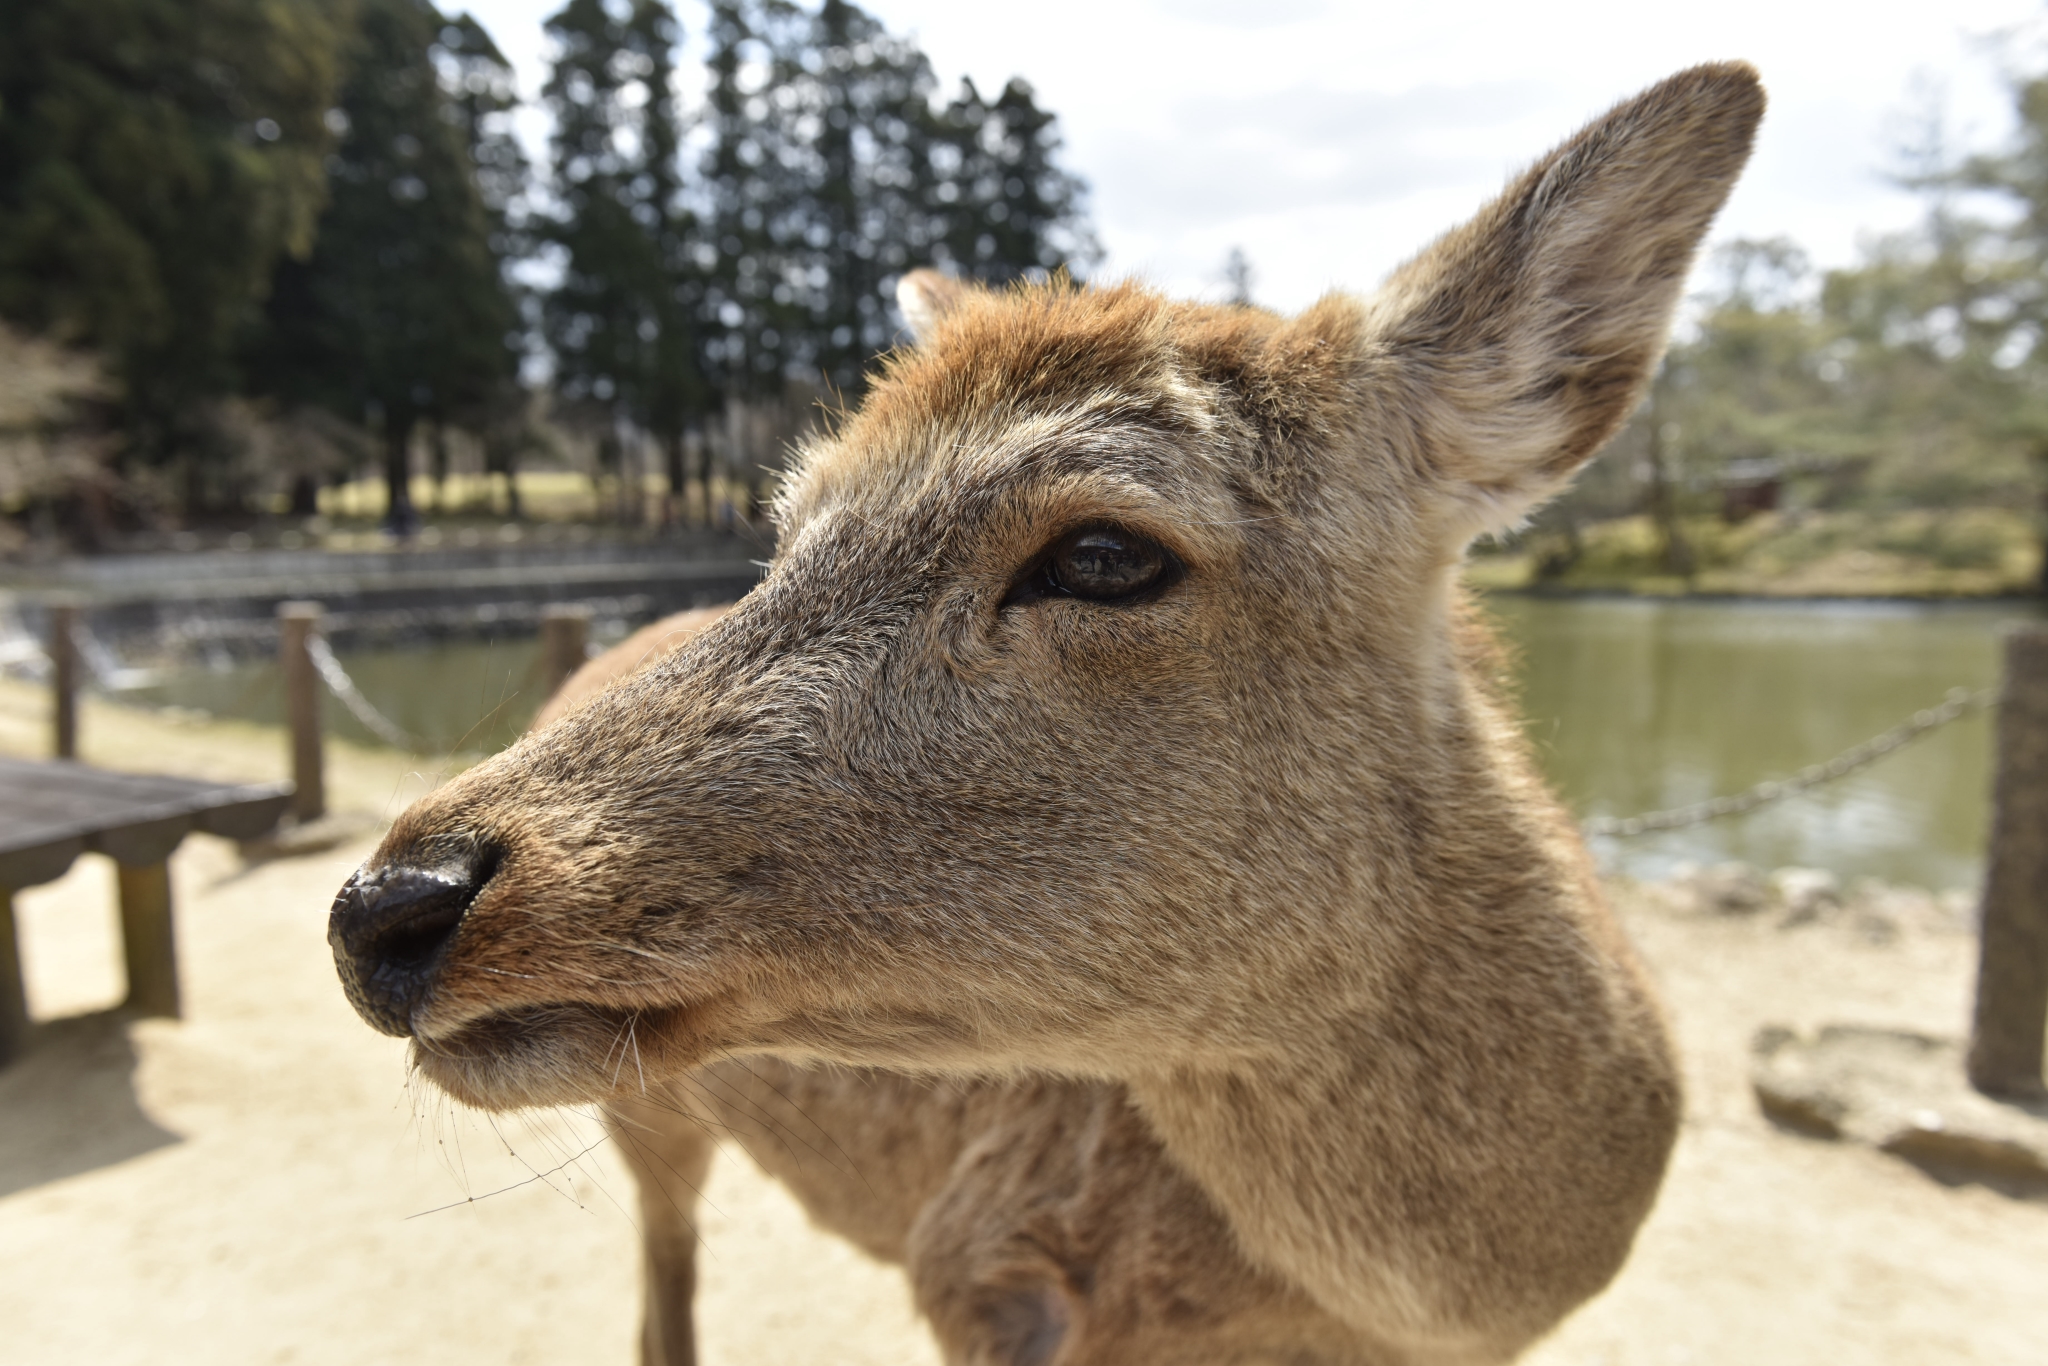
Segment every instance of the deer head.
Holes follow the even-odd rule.
[[[344,982],[371,1023],[418,1039],[427,1074],[485,1105],[585,1099],[610,1087],[618,1033],[631,1018],[642,1060],[675,1067],[719,1050],[756,1047],[900,1066],[1125,1068],[1134,1057],[1257,1053],[1313,1000],[1371,996],[1393,938],[1430,931],[1442,884],[1501,875],[1466,863],[1499,834],[1472,824],[1505,780],[1459,644],[1455,567],[1475,534],[1511,524],[1566,480],[1626,418],[1654,366],[1696,243],[1744,161],[1762,97],[1745,67],[1704,67],[1668,81],[1597,121],[1363,302],[1332,295],[1299,317],[1172,303],[1137,285],[988,292],[920,273],[904,286],[919,344],[890,357],[861,409],[809,445],[778,506],[779,550],[765,582],[690,648],[450,783],[406,812],[336,906],[333,935]]]
[[[1661,1032],[1599,902],[1575,834],[1545,794],[1486,687],[1483,643],[1460,604],[1458,565],[1475,535],[1511,525],[1568,479],[1626,419],[1652,373],[1695,248],[1747,157],[1763,94],[1746,66],[1684,72],[1600,118],[1363,300],[1333,294],[1298,316],[1172,302],[1138,285],[985,290],[918,273],[903,288],[918,343],[888,357],[861,407],[806,446],[777,506],[779,549],[761,586],[690,644],[413,805],[337,900],[329,932],[349,995],[372,1025],[414,1038],[419,1070],[461,1098],[491,1107],[588,1101],[732,1051],[966,1073],[1028,1068],[1125,1080],[1166,1142],[1266,1265],[1293,1267],[1323,1302],[1426,1318],[1434,1265],[1471,1253],[1457,1211],[1484,1198],[1525,1201],[1531,1179],[1592,1214],[1535,1218],[1477,1259],[1524,1267],[1569,1261],[1574,1296],[1610,1275],[1662,1172],[1677,1100]],[[1318,1190],[1245,1171],[1230,1156],[1286,1114],[1303,1168],[1350,1172]],[[1403,1199],[1449,1230],[1427,1250],[1351,1255]],[[1360,1176],[1344,1153],[1389,1145],[1403,1153]],[[1519,1143],[1502,1187],[1480,1169]],[[1339,1186],[1364,1212],[1317,1212]]]

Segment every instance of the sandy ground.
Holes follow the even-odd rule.
[[[45,1023],[32,1055],[0,1076],[0,1360],[13,1364],[236,1362],[631,1362],[636,1316],[636,1250],[627,1181],[584,1117],[494,1123],[407,1088],[400,1045],[361,1026],[340,996],[323,939],[326,902],[369,843],[249,866],[222,841],[193,837],[173,863],[188,1017],[181,1022],[121,1020],[110,869],[88,857],[65,880],[18,897],[33,1009]],[[1670,1181],[1625,1273],[1529,1358],[1534,1363],[2028,1363],[2048,1358],[2048,1203],[1942,1184],[1891,1157],[1781,1133],[1759,1118],[1745,1082],[1749,1040],[1761,1023],[1871,1022],[1955,1034],[1965,1023],[1973,943],[1959,927],[1908,915],[1887,942],[1847,918],[1795,928],[1675,909],[1649,897],[1625,896],[1629,926],[1663,982],[1687,1059],[1691,1110]],[[897,1274],[812,1229],[782,1192],[729,1155],[710,1181],[700,1321],[708,1366],[936,1362]],[[142,714],[87,708],[86,757],[108,765],[263,779],[283,768],[276,733],[224,724],[172,726]],[[372,750],[336,753],[335,804],[374,814],[391,810],[437,776]],[[0,751],[33,755],[42,745],[39,696],[0,682]]]

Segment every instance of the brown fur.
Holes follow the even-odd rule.
[[[1216,1210],[1162,1152],[1120,1086],[1036,1078],[1013,1082],[951,1081],[760,1060],[716,1065],[604,1107],[639,1189],[645,1260],[644,1360],[652,1366],[685,1366],[694,1359],[691,1325],[697,1236],[693,1212],[716,1138],[736,1141],[797,1195],[814,1220],[881,1260],[903,1263],[949,1362],[997,1366],[1082,1366],[1161,1366],[1173,1362],[1265,1361],[1367,1363],[1394,1359],[1284,1284],[1244,1262]],[[578,671],[542,709],[532,725],[544,727],[685,644],[729,609],[682,612],[643,628]]]
[[[1747,67],[1687,71],[1600,119],[1361,303],[1333,295],[1297,318],[1172,303],[1136,286],[989,293],[912,280],[930,335],[890,361],[861,410],[808,450],[782,501],[779,554],[762,587],[697,637],[414,806],[369,866],[489,870],[409,1019],[421,1071],[463,1099],[495,1108],[607,1099],[628,1133],[634,1105],[665,1100],[714,1125],[779,1112],[718,1057],[795,1087],[820,1128],[862,1158],[948,1120],[848,1229],[909,1228],[872,1245],[906,1258],[955,1361],[1503,1361],[1612,1278],[1653,1198],[1677,1124],[1678,1084],[1656,1008],[1596,889],[1583,849],[1479,676],[1455,581],[1465,544],[1546,498],[1625,419],[1655,363],[1691,254],[1746,156],[1763,97]],[[1151,536],[1186,566],[1180,581],[1141,603],[1007,602],[1009,585],[1059,535],[1102,522]],[[664,1159],[652,1138],[643,1178],[701,1169],[701,1145]],[[825,1179],[810,1200],[828,1222],[853,1183]],[[1081,1323],[1145,1324],[1099,1350]]]

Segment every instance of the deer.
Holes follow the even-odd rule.
[[[1466,549],[1553,497],[1629,417],[1656,368],[1697,247],[1745,164],[1765,102],[1755,71],[1734,62],[1685,70],[1600,116],[1363,298],[1332,293],[1298,315],[1171,300],[1142,284],[980,286],[916,271],[898,293],[915,342],[886,355],[859,405],[806,442],[776,501],[777,549],[761,583],[728,611],[613,665],[603,684],[404,811],[333,902],[328,931],[344,990],[367,1024],[410,1041],[411,1066],[458,1101],[488,1109],[601,1104],[641,1187],[648,1287],[643,1359],[691,1362],[692,1202],[719,1133],[739,1139],[824,1225],[905,1266],[949,1363],[1367,1362],[1443,1366],[1511,1361],[1616,1276],[1659,1189],[1682,1112],[1678,1071],[1654,992],[1603,899],[1588,852],[1526,753],[1485,627],[1460,584]]]

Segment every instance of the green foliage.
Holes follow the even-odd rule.
[[[140,454],[162,459],[192,431],[195,402],[233,387],[236,340],[265,295],[278,256],[307,250],[323,195],[322,162],[330,137],[322,118],[335,85],[337,33],[347,9],[310,0],[10,0],[0,8],[0,315],[112,354]]]
[[[1920,226],[1872,243],[1855,266],[1816,277],[1788,241],[1734,242],[1713,257],[1691,327],[1671,351],[1643,408],[1607,463],[1539,523],[1539,534],[1570,542],[1585,521],[1644,510],[1664,531],[1664,569],[1693,574],[1705,567],[1683,543],[1690,519],[1738,508],[1743,485],[1771,484],[1789,507],[1890,512],[1913,508],[2030,507],[2048,534],[2048,315],[2048,76],[2015,83],[2018,135],[2002,152],[1925,168],[1910,181],[1928,195],[1928,211]],[[2009,563],[2010,546],[1981,529],[1962,536],[1967,517],[1929,520],[1905,542],[1891,531],[1866,546],[1873,554],[1904,556],[1960,572]],[[1548,554],[1545,560],[1567,574],[1574,555]]]
[[[781,0],[721,0],[711,6],[702,231],[692,251],[703,275],[701,352],[706,373],[721,390],[738,395],[778,391],[788,376],[820,377],[840,392],[857,393],[869,358],[895,341],[893,286],[906,269],[928,265],[995,282],[1061,269],[1082,273],[1100,257],[1082,207],[1086,187],[1054,164],[1059,142],[1055,118],[1037,105],[1029,84],[1013,79],[992,105],[967,81],[946,107],[933,108],[934,78],[925,55],[855,5],[827,0],[813,16]]]
[[[673,14],[661,0],[612,5],[600,0],[573,0],[546,23],[560,51],[543,96],[556,121],[551,164],[561,209],[539,232],[560,254],[561,280],[544,301],[544,328],[555,359],[557,389],[568,402],[675,437],[696,405],[685,238],[688,222],[678,194],[680,124],[673,88],[673,52],[679,36]]]
[[[1766,513],[1732,524],[1710,511],[1682,517],[1681,534],[1692,556],[1688,573],[1673,574],[1665,558],[1666,530],[1645,514],[1535,531],[1513,553],[1482,556],[1474,562],[1474,578],[1485,586],[1510,589],[1533,585],[1574,591],[1701,592],[1771,596],[1971,596],[2025,592],[2039,575],[2040,554],[2030,519],[2024,511],[2001,507],[1869,509]]]
[[[395,518],[404,521],[409,443],[421,423],[475,429],[500,467],[529,442],[518,366],[536,331],[551,353],[557,396],[618,446],[648,433],[667,447],[672,485],[684,483],[685,433],[734,399],[768,427],[791,385],[857,391],[870,358],[897,340],[893,287],[904,270],[926,264],[992,281],[1089,266],[1099,255],[1082,209],[1084,186],[1057,166],[1057,122],[1020,79],[989,101],[969,82],[941,106],[925,55],[845,0],[715,0],[709,5],[704,105],[687,113],[678,104],[679,29],[668,0],[569,0],[547,23],[560,55],[542,96],[556,120],[547,196],[529,196],[530,170],[509,125],[517,95],[504,57],[472,16],[445,17],[429,0],[13,0],[0,8],[0,316],[110,355],[130,454],[184,471],[189,511],[223,493],[232,504],[257,453],[303,442],[257,431],[302,432],[336,417],[382,436]],[[310,506],[317,459],[290,457],[294,506]],[[551,282],[528,296],[510,282],[518,278]]]
[[[462,128],[478,191],[495,236],[493,246],[502,259],[523,255],[528,243],[515,234],[515,217],[530,183],[530,166],[512,130],[511,117],[519,103],[510,64],[486,31],[468,12],[443,25],[432,51],[450,102],[449,110]]]
[[[281,265],[263,327],[250,349],[259,389],[288,403],[311,403],[383,430],[395,519],[409,516],[406,455],[413,430],[423,418],[446,422],[484,411],[510,387],[516,371],[518,314],[492,237],[503,232],[505,207],[487,204],[471,143],[486,136],[483,107],[462,100],[490,93],[445,85],[438,63],[474,69],[489,62],[488,40],[448,24],[427,0],[361,0],[339,103],[329,117],[340,139],[328,161],[329,201],[310,257]],[[459,60],[443,41],[443,34],[465,43]]]
[[[963,80],[959,94],[944,110],[932,148],[933,169],[927,201],[942,224],[933,264],[956,267],[961,273],[994,283],[1063,269],[1082,274],[1102,253],[1081,210],[1087,192],[1083,181],[1058,167],[1054,159],[1061,144],[1055,115],[1037,105],[1034,89],[1022,79],[1011,79],[992,105],[985,103],[972,81]]]
[[[866,361],[891,343],[894,328],[889,288],[898,274],[929,257],[937,236],[924,204],[931,150],[929,100],[935,83],[927,59],[911,42],[890,36],[878,21],[844,0],[823,0],[808,47],[804,73],[786,81],[779,93],[793,92],[792,106],[817,130],[809,148],[812,171],[803,239],[784,269],[808,281],[807,353],[797,359],[842,392],[858,390]]]
[[[690,251],[699,278],[700,364],[708,383],[731,398],[780,393],[808,312],[801,298],[813,283],[795,258],[803,246],[808,224],[803,210],[808,182],[805,131],[791,86],[802,71],[809,18],[784,0],[715,0],[709,7],[706,101],[701,123],[709,142],[701,161],[702,228]]]

